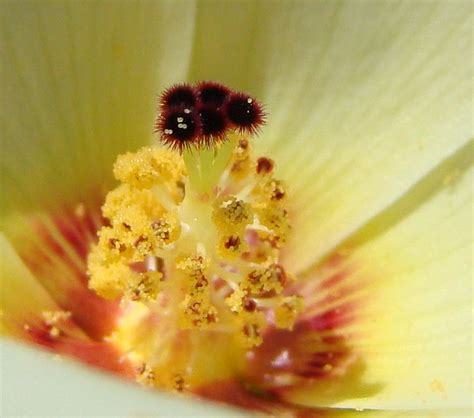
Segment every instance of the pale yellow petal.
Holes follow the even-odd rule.
[[[472,137],[472,63],[472,3],[468,1],[368,1],[231,2],[206,1],[199,3],[195,51],[191,79],[214,78],[255,94],[267,104],[268,125],[256,142],[276,160],[281,174],[288,180],[294,197],[294,232],[287,257],[295,270],[300,270],[317,260],[405,192],[410,186]]]
[[[347,293],[341,299],[336,298],[332,309],[351,305],[353,321],[335,330],[344,336],[363,366],[362,381],[379,387],[370,397],[359,398],[356,385],[345,387],[344,400],[337,402],[336,406],[347,407],[387,409],[470,409],[472,396],[472,333],[473,187],[472,146],[443,163],[395,205],[375,219],[348,242],[338,253],[337,262],[332,264],[335,274],[340,273],[339,282],[332,290],[334,295]],[[304,391],[295,390],[289,396],[292,400],[306,404],[318,404],[318,393],[308,387]],[[311,277],[317,281],[320,269]]]
[[[188,69],[194,18],[194,3],[169,1],[62,1],[3,1],[0,6],[0,38],[3,60],[0,83],[2,87],[0,127],[1,133],[1,206],[3,210],[40,204],[51,199],[67,201],[95,191],[111,178],[111,167],[117,153],[136,148],[149,141],[153,134],[157,95],[171,83],[182,81]]]
[[[41,312],[58,310],[59,308],[51,297],[26,267],[4,235],[0,233],[0,305],[2,329],[3,333],[15,335],[22,335],[24,325],[31,324],[41,318]]]

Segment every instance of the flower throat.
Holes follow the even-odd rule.
[[[162,95],[157,126],[162,142],[172,148],[144,147],[136,152],[119,155],[114,166],[114,176],[121,184],[109,193],[101,210],[109,223],[98,232],[98,242],[91,250],[88,259],[89,287],[102,297],[109,299],[120,298],[125,313],[122,325],[111,338],[128,350],[133,359],[142,364],[138,378],[148,384],[166,386],[181,390],[194,378],[192,347],[171,350],[177,340],[191,346],[212,335],[221,334],[242,352],[263,342],[265,328],[269,326],[291,329],[302,307],[301,297],[284,292],[293,279],[279,262],[279,255],[290,231],[287,207],[287,196],[284,184],[273,176],[274,162],[266,157],[255,158],[253,154],[251,139],[263,122],[264,114],[259,103],[244,94],[233,92],[224,86],[207,82],[194,87],[185,85],[172,87]],[[143,337],[137,342],[137,322]],[[173,375],[164,377],[165,371],[173,370]]]

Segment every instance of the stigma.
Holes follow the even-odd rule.
[[[88,255],[89,287],[105,299],[119,299],[129,316],[112,337],[134,355],[140,364],[139,380],[154,385],[183,389],[193,381],[192,353],[181,348],[178,354],[171,348],[176,340],[187,341],[190,346],[211,335],[222,334],[233,347],[242,352],[262,344],[268,326],[291,330],[302,308],[302,297],[289,293],[289,286],[294,279],[281,263],[281,252],[291,231],[286,184],[274,176],[274,163],[269,157],[253,155],[252,137],[262,122],[262,110],[255,100],[241,93],[236,93],[217,83],[206,82],[194,87],[182,85],[169,89],[162,95],[158,120],[161,142],[170,147],[152,146],[118,156],[112,172],[120,184],[107,195],[101,210],[107,222],[98,233],[98,240]],[[156,320],[143,322],[139,333],[147,336],[138,342],[136,336],[130,337],[130,326],[145,317]],[[222,118],[222,122],[208,123],[213,113]],[[169,367],[170,361],[180,367]],[[170,360],[177,355],[181,360]]]

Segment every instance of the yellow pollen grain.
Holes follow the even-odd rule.
[[[49,329],[49,335],[54,339],[58,338],[62,332],[62,328],[65,324],[65,322],[69,320],[71,316],[71,312],[58,310],[56,311],[42,311],[42,317],[45,324]]]
[[[150,366],[145,363],[144,363],[139,370],[136,378],[137,382],[143,386],[148,387],[153,387],[155,384],[155,374],[153,370]]]
[[[437,379],[435,379],[430,383],[430,387],[432,391],[439,394],[444,398],[446,399],[447,397],[446,389],[441,381]]]
[[[204,293],[187,294],[179,306],[181,310],[180,324],[183,329],[204,328],[217,322],[218,320],[218,311],[211,303],[209,295],[210,294]]]
[[[182,392],[186,389],[187,385],[186,381],[183,375],[181,374],[175,374],[173,377],[173,389],[177,392]]]
[[[223,233],[230,232],[238,232],[242,230],[253,221],[253,213],[250,205],[242,200],[240,200],[233,196],[227,197],[227,196],[216,199],[214,203],[213,220],[219,232]]]
[[[237,180],[241,180],[251,175],[253,168],[255,164],[251,156],[252,147],[249,141],[245,139],[241,139],[236,146],[233,151],[230,164],[230,173],[231,177]]]
[[[165,211],[158,197],[149,189],[138,189],[126,184],[122,184],[112,191],[108,193],[106,200],[102,208],[103,215],[108,219],[113,220],[117,223],[119,219],[123,218],[122,212],[124,208],[133,208],[144,217],[156,218],[162,215]]]
[[[264,176],[258,186],[254,189],[253,194],[264,201],[277,202],[281,202],[285,200],[287,196],[286,187],[282,181],[274,179],[272,176]]]
[[[110,263],[105,260],[101,256],[99,247],[95,246],[92,250],[89,256],[88,263],[89,287],[99,295],[106,299],[112,300],[118,297],[127,289],[128,283],[133,282],[135,273],[125,264],[120,262]]]
[[[240,287],[238,287],[225,299],[226,303],[230,308],[232,312],[241,312],[243,308],[243,302],[245,297],[247,293]]]
[[[232,259],[241,256],[243,252],[247,250],[248,246],[247,245],[243,234],[232,234],[228,235],[221,235],[218,240],[217,251],[218,255],[224,258],[230,258]]]
[[[81,219],[84,218],[86,211],[85,206],[83,203],[79,203],[75,208],[74,210],[74,214],[77,218]]]
[[[262,225],[272,232],[274,242],[280,247],[285,244],[286,241],[291,228],[288,217],[288,213],[285,207],[279,205],[263,203],[259,203],[254,206],[255,212],[261,225]]]
[[[270,264],[269,266],[253,270],[247,275],[242,285],[243,287],[248,293],[257,295],[268,292],[273,292],[280,293],[283,289],[286,282],[286,274],[282,267],[277,264]]]
[[[71,312],[67,311],[58,310],[56,311],[42,311],[42,317],[46,325],[51,326],[53,326],[61,324],[70,319],[71,315]]]
[[[137,188],[150,188],[155,185],[161,183],[172,185],[184,178],[186,171],[184,163],[178,154],[168,150],[161,149],[150,147],[145,147],[136,152],[123,154],[118,157],[114,166],[114,176],[122,182]]]
[[[303,308],[303,302],[301,297],[297,296],[290,296],[288,297],[283,297],[280,302],[278,306],[275,310],[275,323],[277,327],[285,329],[292,330],[297,317],[301,312]]]
[[[176,268],[191,275],[198,273],[203,274],[209,265],[209,260],[204,257],[205,256],[199,255],[182,255],[177,258],[176,263]]]
[[[127,283],[127,287],[124,294],[124,298],[134,301],[146,302],[156,300],[157,297],[162,288],[163,274],[157,271],[145,271],[137,274],[131,277]]]
[[[254,347],[260,345],[263,341],[262,335],[262,331],[266,325],[266,320],[264,314],[261,312],[250,312],[242,311],[237,317],[238,330],[237,337],[241,344],[248,348]]]

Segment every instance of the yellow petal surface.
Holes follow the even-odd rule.
[[[67,201],[95,191],[111,178],[112,163],[118,153],[133,149],[149,141],[153,133],[157,95],[171,83],[182,81],[188,68],[194,17],[194,4],[190,2],[161,1],[157,2],[125,1],[121,2],[83,1],[64,2],[6,1],[0,5],[0,44],[5,59],[0,82],[2,86],[0,127],[1,133],[1,209],[5,210],[41,204],[48,199]]]
[[[334,292],[347,288],[353,289],[342,302],[354,305],[354,321],[340,330],[364,365],[363,381],[378,385],[378,391],[369,397],[359,398],[350,385],[345,390],[346,400],[336,403],[337,406],[364,408],[397,409],[429,409],[470,408],[472,395],[472,274],[473,234],[472,215],[473,189],[472,146],[468,146],[442,164],[414,187],[392,207],[383,213],[352,238],[339,252],[339,270],[347,275]],[[288,396],[294,401],[310,404],[318,400],[318,392],[308,386],[305,390],[296,390]]]
[[[259,148],[277,160],[277,168],[287,180],[294,197],[293,220],[294,231],[287,258],[294,270],[302,270],[328,252],[372,217],[389,205],[441,161],[472,137],[472,60],[467,59],[472,50],[472,3],[467,1],[398,2],[367,1],[231,2],[204,1],[199,4],[195,47],[190,77],[194,79],[213,78],[247,90],[267,104],[268,122],[257,142]]]
[[[31,273],[23,263],[11,245],[4,236],[0,233],[0,247],[1,251],[0,266],[0,304],[2,328],[3,332],[15,335],[21,333],[23,325],[41,317],[41,312],[47,310],[51,311],[60,309],[51,297]]]

